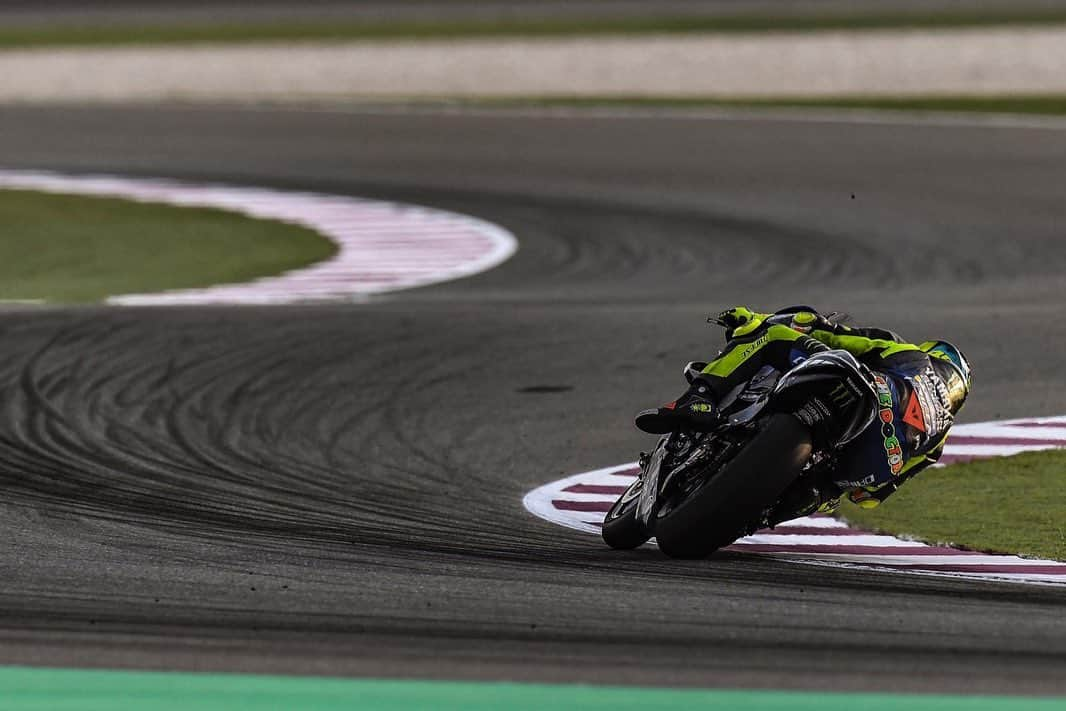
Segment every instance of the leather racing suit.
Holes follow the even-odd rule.
[[[909,344],[890,331],[874,328],[851,328],[833,322],[802,306],[772,314],[759,314],[741,306],[721,313],[715,321],[726,328],[727,345],[704,369],[688,392],[668,406],[638,414],[637,426],[648,431],[669,431],[669,417],[708,417],[724,396],[768,365],[783,372],[819,352],[837,348],[847,351],[870,369],[880,411],[872,423],[842,449],[832,485],[825,490],[811,492],[809,500],[792,501],[795,515],[834,510],[844,492],[852,502],[864,507],[875,507],[907,480],[939,459],[954,417],[964,402],[969,388],[952,387],[951,365],[927,352],[937,343]]]

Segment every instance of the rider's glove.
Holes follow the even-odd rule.
[[[715,317],[708,318],[708,322],[712,322],[718,324],[726,329],[726,339],[731,339],[736,331],[745,327],[750,327],[755,323],[761,321],[766,315],[753,312],[746,307],[738,306],[720,313]]]

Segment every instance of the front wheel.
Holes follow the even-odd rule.
[[[655,524],[655,534],[659,547],[666,555],[676,558],[701,558],[730,543],[782,494],[800,474],[812,453],[811,434],[808,428],[790,414],[775,414],[769,418],[762,430],[751,439],[736,456],[702,486],[682,501],[673,506],[665,506]]]
[[[644,479],[637,479],[615,503],[606,516],[601,531],[603,539],[611,548],[621,550],[630,550],[638,547],[650,539],[651,535],[644,523],[637,518],[637,506],[642,485]]]

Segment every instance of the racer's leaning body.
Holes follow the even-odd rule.
[[[875,507],[898,489],[901,484],[939,459],[949,430],[968,395],[971,382],[969,363],[959,350],[947,341],[930,341],[919,344],[906,343],[893,332],[876,328],[851,328],[829,320],[808,307],[794,307],[771,314],[758,313],[741,306],[720,313],[714,321],[726,328],[727,347],[692,381],[689,390],[671,404],[638,413],[635,424],[646,432],[665,434],[681,424],[698,429],[716,422],[716,406],[726,394],[768,365],[783,372],[817,353],[832,349],[846,350],[870,369],[880,411],[871,424],[841,450],[838,468],[828,491],[811,491],[808,500],[793,502],[796,515],[835,509],[842,494],[861,507]]]

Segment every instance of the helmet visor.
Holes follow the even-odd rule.
[[[927,351],[929,354],[951,364],[958,375],[959,381],[958,385],[964,389],[964,394],[969,391],[971,382],[970,367],[966,358],[956,347],[949,343],[945,342],[939,342]]]

